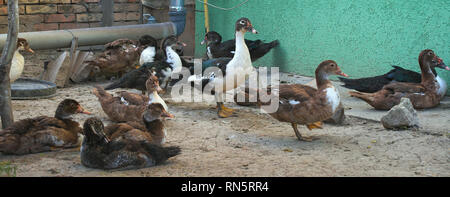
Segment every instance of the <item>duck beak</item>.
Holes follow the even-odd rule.
[[[258,34],[258,31],[253,27],[251,23],[250,22],[247,26],[246,30],[249,32],[253,33],[254,34]]]
[[[163,89],[159,86],[157,86],[156,90],[158,93],[162,93],[163,91]]]
[[[250,26],[248,29],[248,31],[254,34],[258,34],[259,32],[254,28],[252,27],[254,26]]]
[[[161,117],[166,118],[174,118],[174,115],[169,113],[170,112],[168,112],[164,110],[162,114],[161,113]]]
[[[79,106],[76,112],[79,113],[81,113],[91,115],[92,113],[83,109],[81,106]]]
[[[34,54],[34,51],[30,48],[26,48],[26,52],[27,51],[31,53]]]
[[[438,58],[438,63],[437,67],[442,69],[449,70],[450,70],[450,68],[447,66],[445,64],[441,58]]]
[[[344,73],[340,70],[336,72],[336,74],[341,76],[348,77],[350,77],[348,75]]]
[[[204,39],[200,44],[203,45],[207,43],[207,38],[206,35]]]
[[[111,142],[110,141],[110,139],[106,136],[104,132],[100,131],[100,132],[95,129],[91,124],[90,126],[92,131],[98,136],[102,138],[103,138],[103,140],[107,143]]]

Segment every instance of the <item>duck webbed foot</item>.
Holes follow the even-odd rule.
[[[230,108],[225,107],[223,103],[219,102],[217,104],[218,110],[218,114],[220,118],[226,118],[232,116],[235,110]]]
[[[298,131],[297,124],[295,123],[291,123],[292,127],[294,130],[295,134],[299,141],[303,141],[312,142],[314,139],[315,141],[315,139],[311,137],[307,137],[301,136],[300,132]]]
[[[322,126],[322,122],[314,122],[316,123],[307,124],[307,128],[310,130],[316,129],[320,129],[324,128]]]

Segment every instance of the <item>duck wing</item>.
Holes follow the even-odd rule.
[[[398,66],[391,66],[395,68],[393,69],[388,73],[386,75],[389,79],[394,80],[398,82],[418,83],[421,83],[421,75],[420,73],[405,69]]]
[[[371,93],[377,92],[378,91],[382,89],[384,85],[390,84],[392,80],[388,78],[384,75],[379,75],[381,76],[370,77],[355,79],[350,79],[339,77],[338,77],[340,81],[344,83],[342,86],[347,88],[356,90],[360,92]]]
[[[373,93],[378,91],[382,89],[386,85],[392,82],[400,82],[417,83],[421,83],[421,75],[418,73],[413,71],[407,70],[397,66],[391,66],[394,68],[387,73],[383,75],[376,76],[356,79],[350,79],[346,78],[338,77],[340,81],[344,83],[343,87],[356,90],[360,92],[369,93]]]
[[[249,50],[251,57],[252,62],[255,61],[264,56],[273,48],[277,47],[279,45],[279,41],[277,40],[273,41],[269,43],[263,43],[262,41],[258,40],[254,42],[249,46]],[[258,41],[260,42],[257,42]]]
[[[117,94],[122,98],[128,102],[129,104],[134,105],[142,105],[148,102],[149,100],[148,96],[147,96],[140,94],[132,93],[124,91],[123,91],[115,93]]]
[[[291,102],[292,103],[301,103],[311,99],[315,94],[318,90],[312,87],[300,84],[286,84],[284,85],[280,85],[279,88],[279,95],[280,99],[284,99]]]
[[[106,92],[102,87],[96,86],[93,92],[98,98],[103,110],[108,117],[112,120],[116,122],[137,121],[143,120],[141,116],[144,110],[145,112],[146,106],[144,105],[128,105],[122,103],[119,97],[114,97],[110,94]]]
[[[24,119],[16,122],[12,125],[4,130],[0,131],[0,152],[8,154],[16,154],[20,155],[25,154],[42,152],[51,150],[51,147],[73,147],[78,145],[78,136],[77,134],[83,131],[77,122],[69,120],[60,120],[54,117],[38,116],[40,117]]]
[[[150,66],[146,66],[146,65],[150,65],[153,63],[147,63],[135,70],[131,71],[127,73],[118,80],[112,83],[105,87],[105,90],[112,90],[118,88],[132,88],[144,91],[146,90],[145,83],[148,78],[148,75],[150,71],[148,70]]]
[[[226,76],[226,70],[228,63],[233,59],[231,58],[214,58],[216,59],[212,59],[205,61],[202,62],[202,67],[201,74],[195,73],[195,71],[194,67],[190,67],[190,72],[192,75],[188,78],[188,82],[190,82],[192,87],[195,87],[195,84],[201,83],[202,87],[202,91],[206,86],[206,85],[214,80],[218,77],[217,71],[221,71],[222,76]],[[213,69],[213,67],[219,68],[218,69]]]
[[[392,93],[416,93],[420,94],[425,93],[426,89],[421,84],[415,83],[406,83],[401,82],[397,83],[392,83],[387,85],[383,87],[383,90],[386,90]]]

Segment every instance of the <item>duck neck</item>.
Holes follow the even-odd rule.
[[[434,67],[430,67],[430,68],[432,72],[435,77],[438,77],[438,74],[435,68]]]
[[[167,48],[166,46],[167,63],[169,63],[171,66],[174,72],[177,70],[181,70],[182,64],[181,59],[177,53],[173,50],[171,46],[168,46]]]
[[[164,106],[163,107],[167,112],[168,108],[165,102],[159,95],[156,90],[154,91],[150,94],[149,95],[149,104],[154,103],[159,103]]]
[[[328,74],[321,70],[317,70],[315,74],[316,80],[317,89],[322,89],[327,87],[327,85],[331,83],[329,79],[329,78]]]
[[[429,62],[425,61],[421,61],[423,62],[420,62],[421,74],[422,78],[422,82],[426,82],[432,80],[430,81],[434,81],[434,78],[438,76],[433,73],[436,73],[436,71],[433,72],[430,65],[429,66]]]
[[[158,141],[163,139],[164,137],[164,133],[163,128],[164,130],[164,125],[162,121],[160,119],[156,119],[152,121],[144,121],[146,128],[146,129],[152,136],[153,137]]]
[[[248,48],[245,43],[245,39],[244,37],[245,33],[240,31],[237,31],[235,35],[236,48],[235,50],[234,59],[238,59],[251,61],[250,60],[250,56]]]
[[[14,56],[18,55],[22,55],[20,53],[20,48],[17,48],[14,53]]]
[[[71,118],[71,116],[72,114],[65,112],[64,111],[64,110],[57,109],[57,111],[55,113],[54,117],[61,120],[70,120]]]

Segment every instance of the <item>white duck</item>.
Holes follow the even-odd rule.
[[[11,63],[10,76],[10,83],[11,83],[18,79],[21,75],[23,71],[24,67],[24,58],[20,53],[21,50],[25,50],[33,53],[35,52],[30,48],[28,43],[26,39],[22,38],[18,38],[17,48],[13,56],[13,58]]]
[[[223,103],[223,93],[230,90],[234,89],[244,83],[247,75],[249,75],[253,70],[251,58],[248,47],[245,42],[244,36],[246,32],[258,33],[253,27],[249,19],[247,18],[239,18],[235,25],[235,40],[236,44],[235,55],[231,58],[221,58],[213,59],[203,62],[203,69],[213,66],[219,68],[223,77],[219,77],[216,72],[207,72],[203,73],[203,77],[195,76],[196,75],[189,77],[188,81],[194,82],[202,82],[202,86],[203,91],[207,87],[212,89],[211,93],[215,95],[218,108],[218,113],[219,117],[224,118],[231,116],[235,110],[228,108],[226,108]]]

